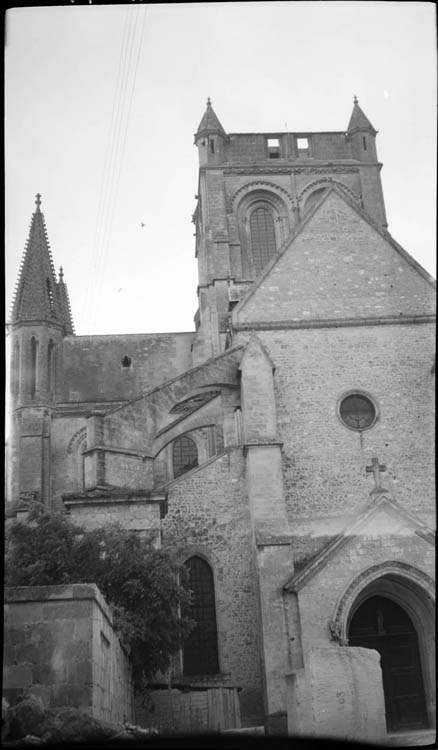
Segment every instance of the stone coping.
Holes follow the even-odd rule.
[[[435,323],[435,315],[415,315],[396,316],[379,317],[354,318],[342,317],[330,319],[293,319],[257,321],[237,321],[232,323],[232,327],[233,331],[284,330],[294,329],[325,328],[352,327],[391,325],[405,325]]]
[[[65,493],[61,496],[64,501],[72,500],[76,499],[81,500],[87,500],[91,501],[96,498],[113,499],[118,502],[134,502],[139,503],[143,502],[150,503],[158,503],[166,500],[166,494],[161,488],[157,489],[139,489],[106,487],[97,485],[97,486],[78,492]]]
[[[75,584],[37,586],[5,587],[4,594],[4,600],[5,604],[13,604],[33,602],[46,603],[60,601],[85,600],[94,600],[101,610],[103,614],[112,626],[112,617],[110,609],[99,589],[95,583],[77,583]]]

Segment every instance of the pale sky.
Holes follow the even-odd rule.
[[[6,17],[5,78],[6,295],[7,316],[37,192],[42,193],[42,206],[56,270],[63,266],[77,334],[156,332],[194,330],[197,276],[193,223],[198,164],[193,138],[209,96],[226,132],[333,131],[346,130],[355,96],[378,132],[377,143],[389,229],[394,238],[430,273],[435,276],[436,90],[435,3],[355,2],[284,2],[35,7],[10,9]]]

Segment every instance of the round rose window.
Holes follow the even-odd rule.
[[[340,406],[340,415],[342,420],[347,427],[357,430],[363,430],[372,426],[376,418],[376,410],[371,400],[362,394],[352,394],[343,399]]]

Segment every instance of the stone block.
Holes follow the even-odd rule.
[[[4,643],[8,645],[14,645],[25,642],[26,634],[24,628],[7,627],[4,631]]]
[[[3,677],[3,686],[8,689],[13,688],[28,688],[32,682],[32,669],[30,665],[23,665],[8,666],[4,668]]]
[[[12,604],[8,604],[5,608],[6,622],[6,626],[10,624],[16,628],[21,625],[41,622],[43,619],[43,611],[42,604],[37,602],[19,602]]]
[[[54,624],[48,622],[34,623],[26,629],[26,644],[29,645],[31,644],[40,650],[44,658],[47,658],[52,652],[56,644],[56,640],[54,636]]]
[[[43,606],[43,617],[40,619],[49,620],[60,620],[81,618],[90,616],[91,612],[91,602],[84,600],[60,601],[55,600],[48,603]]]
[[[90,630],[90,640],[75,640],[69,643],[65,643],[63,647],[63,655],[66,660],[83,660],[91,656],[91,627]]]
[[[78,662],[69,662],[67,668],[67,677],[69,683],[75,683],[87,685],[92,683],[93,678],[92,669],[92,663],[89,661],[82,661]]]
[[[83,685],[62,683],[64,684],[51,686],[51,706],[67,706],[79,708],[90,708],[92,704],[92,695],[90,687]]]
[[[33,687],[36,685],[50,685],[51,683],[56,681],[56,675],[50,662],[42,662],[38,664],[34,664],[32,668],[33,680]]]
[[[57,619],[53,618],[50,622],[50,638],[58,644],[66,644],[72,641],[74,637],[75,625],[75,620],[70,618],[61,618]]]
[[[323,738],[334,738],[345,741],[380,742],[386,735],[385,704],[379,654],[371,649],[335,646],[337,647],[314,647],[307,652],[305,660],[305,669],[294,675],[288,676],[288,708],[289,734]]]
[[[74,641],[83,641],[90,642],[92,637],[93,624],[90,619],[83,618],[81,619],[74,619],[74,628],[73,637]]]
[[[16,662],[16,647],[5,642],[3,649],[3,666],[12,665]]]
[[[18,662],[38,663],[44,660],[47,656],[47,648],[44,648],[44,641],[40,644],[26,642],[15,647],[16,651],[16,658]]]

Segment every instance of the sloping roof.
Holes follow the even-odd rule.
[[[60,286],[57,282],[43,214],[40,209],[41,197],[38,193],[36,199],[36,209],[32,216],[29,233],[22,259],[11,311],[11,322],[15,323],[27,321],[42,321],[56,323],[63,326],[66,333],[73,333],[73,327],[68,300],[68,295],[64,282],[60,278]]]
[[[375,135],[377,132],[368,119],[359,105],[356,97],[355,96],[353,110],[351,115],[349,124],[347,130],[348,133],[358,130],[364,130],[371,131]]]
[[[383,511],[397,517],[413,530],[412,532],[433,545],[435,538],[434,532],[421,521],[403,508],[392,498],[384,493],[377,495],[372,501],[352,523],[326,545],[322,549],[303,569],[293,575],[291,579],[283,586],[286,591],[298,591],[304,586],[347,544],[352,542],[363,530],[371,519]]]
[[[225,136],[226,135],[225,131],[212,107],[210,99],[208,97],[207,103],[207,107],[205,112],[198,127],[196,134],[197,137],[205,133],[215,132],[220,133]]]

